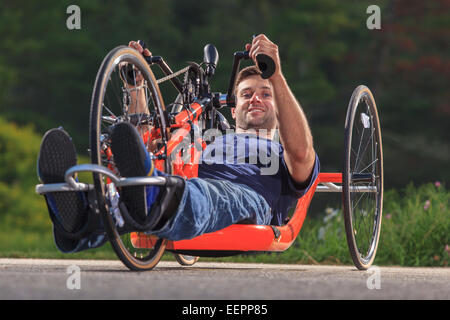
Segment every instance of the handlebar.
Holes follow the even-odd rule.
[[[235,107],[235,97],[233,93],[235,85],[237,73],[240,65],[240,60],[244,59],[245,60],[249,59],[249,51],[238,51],[234,53],[234,59],[230,79],[227,94],[227,101],[226,105],[229,107]],[[256,58],[258,66],[261,72],[261,76],[263,79],[267,79],[272,76],[275,71],[275,63],[272,58],[267,55],[263,54],[258,54]]]
[[[234,107],[235,105],[235,97],[233,93],[235,85],[237,72],[239,68],[241,59],[249,59],[249,52],[247,51],[238,51],[234,53],[234,57],[231,74],[230,77],[229,84],[227,92],[226,101],[227,101],[226,106],[230,107]]]
[[[240,60],[244,59],[245,60],[249,59],[249,51],[238,51],[234,53],[234,58],[227,94],[214,94],[213,103],[216,108],[220,108],[224,106],[231,107],[235,107],[235,97],[233,93],[237,74],[240,64]],[[272,58],[265,54],[258,54],[256,57],[258,67],[261,72],[261,77],[264,79],[268,79],[275,71],[276,66]],[[204,47],[204,59],[207,64],[207,75],[212,76],[214,73],[218,60],[218,54],[216,48],[210,44]],[[162,57],[156,56],[143,56],[149,65],[156,63],[159,65],[165,74],[172,74],[173,72],[163,60]],[[182,84],[176,77],[171,80],[173,84],[178,90],[180,92],[182,92]],[[144,51],[147,47],[144,41],[138,39],[138,43],[143,47]]]

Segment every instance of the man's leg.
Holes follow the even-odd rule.
[[[137,230],[150,230],[158,227],[166,221],[171,218],[178,207],[185,186],[185,182],[183,178],[176,176],[171,176],[156,169],[136,128],[129,123],[123,122],[113,126],[111,137],[111,148],[114,158],[115,164],[122,177],[162,176],[166,176],[169,183],[166,187],[153,186],[149,185],[145,186],[134,186],[122,187],[120,191],[120,209],[126,225]]]
[[[249,187],[224,180],[194,178],[186,181],[186,187],[180,204],[174,218],[167,223],[163,228],[150,232],[161,238],[165,238],[171,240],[191,239],[202,234],[217,231],[244,220],[253,224],[264,225],[270,224],[272,215],[269,205],[263,197]]]
[[[90,248],[98,247],[106,241],[106,236],[103,230],[100,219],[94,220],[98,215],[89,214],[88,194],[83,192],[53,192],[45,195],[45,197],[50,217],[53,223],[53,232],[56,246],[63,252],[75,252]],[[58,128],[47,131],[42,140],[37,164],[38,172],[38,176],[42,183],[63,183],[66,170],[77,164],[77,157],[75,148],[68,134],[63,130]]]
[[[73,192],[52,192],[44,195],[52,222],[55,242],[58,249],[65,253],[71,253],[101,246],[108,240],[99,214],[90,213],[88,192]],[[77,163],[77,157],[75,148],[69,135],[63,130],[59,128],[49,130],[42,139],[37,165],[38,169],[38,177],[43,184],[57,183],[64,183],[65,172]],[[139,136],[132,136],[133,141],[127,140],[127,133],[136,131],[130,124],[116,126],[114,131],[116,135],[115,146],[126,156],[118,157],[117,163],[123,176],[129,176],[164,175],[164,173],[153,171],[153,165],[147,152],[132,152],[144,147]],[[122,199],[126,204],[133,220],[139,225],[146,222],[147,213],[154,202],[158,200],[159,187],[134,187],[122,188],[121,193]],[[118,231],[122,233],[128,233],[134,230],[133,225],[126,225]],[[124,126],[127,132],[122,135]],[[159,218],[166,218],[161,213]],[[177,191],[173,194],[177,197]],[[171,210],[165,210],[164,214]],[[126,148],[131,145],[131,149]]]
[[[160,197],[158,202],[151,203],[139,192],[140,200],[136,195],[121,198],[130,212],[134,208],[146,208],[145,219],[145,225],[151,225],[146,231],[170,240],[178,240],[192,238],[201,234],[216,231],[243,220],[251,221],[256,224],[269,224],[271,219],[271,210],[265,199],[251,188],[224,180],[204,179],[195,178],[184,181],[181,177],[172,176],[171,179],[177,179],[184,182],[174,187],[173,197]],[[112,149],[117,167],[122,176],[142,176],[153,170],[153,175],[164,175],[149,164],[149,156],[135,128],[127,123],[120,123],[113,128],[112,139]],[[147,195],[159,187],[146,187]],[[135,201],[140,201],[143,205],[135,206]]]

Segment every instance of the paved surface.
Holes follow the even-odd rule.
[[[359,271],[352,266],[277,265],[266,264],[218,263],[201,262],[189,267],[182,267],[176,262],[161,262],[151,272],[131,272],[118,261],[11,259],[0,259],[0,299],[120,299],[221,300],[313,299],[450,299],[450,268],[401,268],[385,267],[375,268],[368,271]]]

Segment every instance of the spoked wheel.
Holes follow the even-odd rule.
[[[343,181],[343,200],[344,216],[347,240],[352,259],[356,267],[361,270],[369,268],[373,262],[375,257],[379,240],[382,217],[383,193],[383,156],[380,124],[374,99],[369,89],[364,86],[358,86],[353,93],[348,107],[345,126],[345,135]]]
[[[197,256],[192,256],[174,253],[174,256],[176,260],[180,265],[185,266],[190,266],[195,264],[199,259],[199,257]]]
[[[119,122],[129,122],[136,126],[148,149],[156,154],[168,139],[164,114],[165,107],[160,91],[150,67],[139,53],[131,48],[122,46],[114,49],[106,56],[98,72],[94,88],[91,105],[90,126],[90,137],[91,159],[92,163],[105,166],[120,176],[115,166],[110,147],[111,142],[110,137],[112,127]],[[164,252],[167,240],[160,239],[151,245],[139,245],[140,249],[134,246],[132,240],[136,238],[134,233],[122,232],[123,221],[118,204],[121,191],[106,177],[100,174],[94,173],[94,183],[97,194],[98,205],[102,215],[104,226],[112,246],[120,260],[131,270],[148,270],[153,268],[160,260]],[[164,159],[155,161],[155,166],[160,170],[171,173],[169,156]],[[149,138],[153,127],[159,128],[158,141]]]

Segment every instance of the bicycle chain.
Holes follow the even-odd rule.
[[[182,74],[187,72],[191,67],[192,66],[188,66],[176,72],[162,78],[157,80],[156,83],[159,84],[166,81],[178,76]]]

